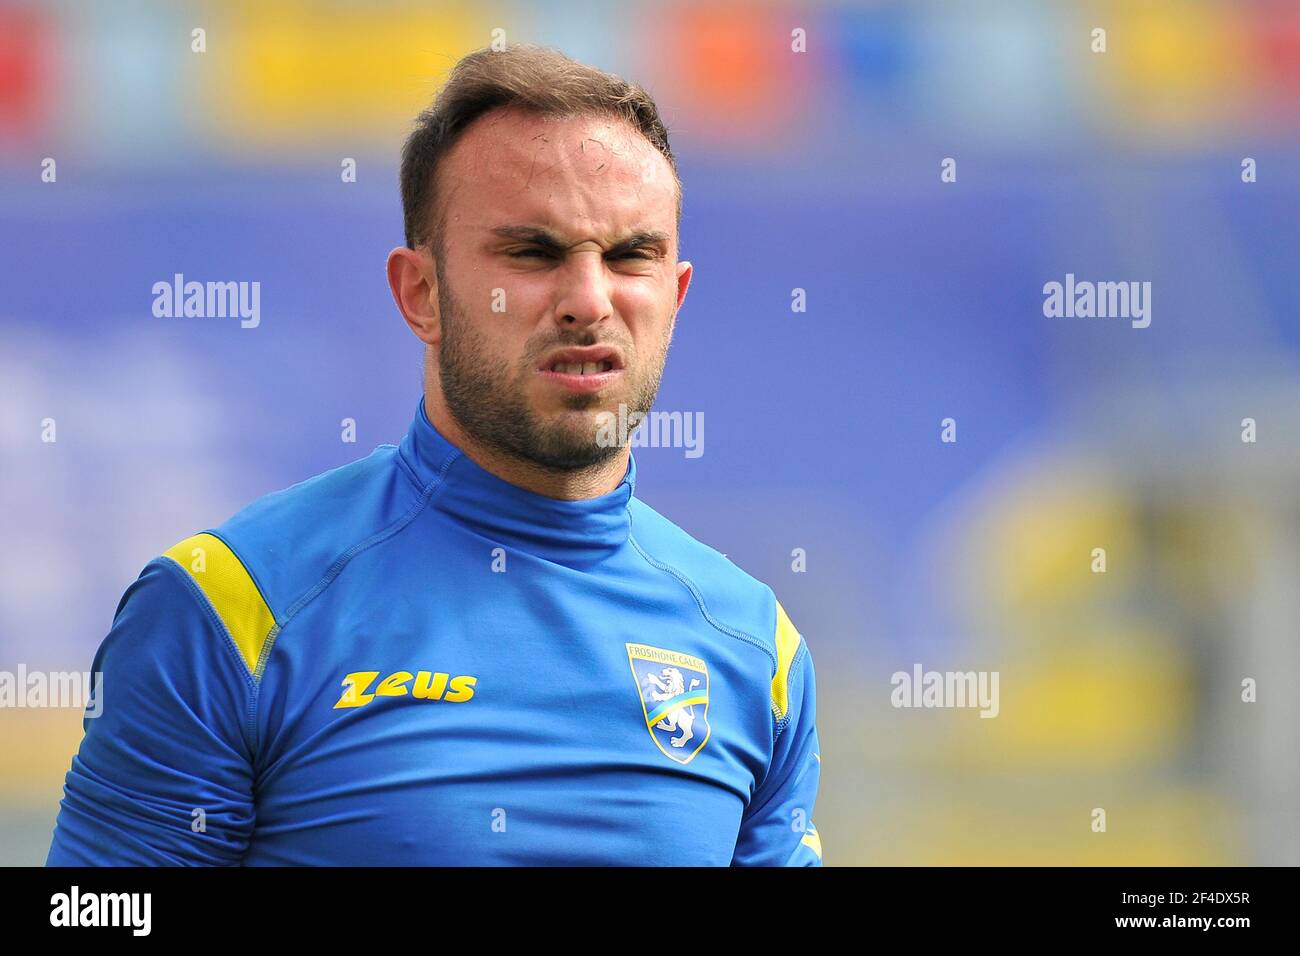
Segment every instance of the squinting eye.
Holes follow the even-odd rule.
[[[659,255],[651,251],[642,251],[632,250],[610,257],[614,260],[632,259],[646,261],[653,261],[659,258]],[[509,258],[554,258],[553,254],[546,250],[534,248],[506,253]]]

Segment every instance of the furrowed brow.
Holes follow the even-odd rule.
[[[543,228],[528,226],[501,226],[491,230],[492,234],[500,238],[514,240],[538,246],[555,253],[563,253],[567,246],[556,236]]]
[[[500,238],[518,241],[534,245],[556,254],[563,254],[568,248],[561,239],[548,231],[539,227],[529,226],[502,226],[491,229],[491,234]],[[635,232],[611,247],[608,252],[612,254],[624,253],[648,246],[666,246],[671,238],[668,233],[660,231],[643,231]]]
[[[648,246],[655,246],[666,247],[671,237],[666,233],[661,231],[638,231],[627,238],[614,245],[609,251],[614,254],[627,252]]]

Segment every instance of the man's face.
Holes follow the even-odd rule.
[[[676,313],[690,279],[690,265],[677,262],[675,180],[667,160],[635,130],[617,120],[598,117],[550,119],[511,110],[495,110],[471,125],[439,169],[445,223],[437,269],[441,332],[437,359],[444,401],[461,428],[478,442],[553,470],[585,469],[618,454],[618,446],[598,439],[603,413],[647,413],[653,404],[664,367]]]

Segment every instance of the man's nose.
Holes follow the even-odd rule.
[[[602,253],[595,250],[570,252],[556,276],[559,286],[555,312],[557,324],[568,329],[581,328],[612,317],[613,311],[610,290],[610,274]]]

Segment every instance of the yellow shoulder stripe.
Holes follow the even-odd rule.
[[[779,719],[784,717],[788,710],[788,682],[790,668],[801,638],[781,604],[776,601],[777,619],[775,638],[778,662],[776,673],[772,681],[771,697]]]
[[[255,673],[263,647],[276,623],[273,615],[248,571],[232,550],[220,539],[210,533],[202,533],[185,539],[166,551],[164,555],[179,564],[197,584],[225,626],[251,674]]]
[[[820,860],[822,857],[822,847],[819,833],[815,827],[810,827],[801,839],[800,843],[810,847]]]

